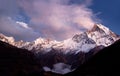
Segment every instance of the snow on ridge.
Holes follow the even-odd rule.
[[[109,28],[108,28],[101,24],[97,24],[97,26],[103,30],[105,30],[103,31],[107,34],[110,34],[110,32]]]
[[[34,50],[32,49],[36,50],[36,53],[40,51],[40,50],[44,50],[44,52],[48,52],[52,50],[53,49],[58,50],[62,50],[62,52],[66,54],[66,53],[71,52],[76,54],[80,52],[80,51],[85,52],[89,52],[90,50],[91,49],[92,49],[97,46],[103,45],[104,46],[108,46],[115,42],[115,41],[119,39],[111,35],[111,31],[106,27],[101,24],[96,24],[96,26],[101,30],[94,29],[94,31],[86,32],[78,34],[77,34],[73,37],[66,40],[60,41],[61,42],[53,40],[52,40],[41,38],[41,37],[31,42],[24,42],[18,41],[20,42],[15,42],[14,38],[12,37],[8,37],[1,34],[0,35],[1,37],[5,37],[4,38],[0,38],[3,41],[13,45],[19,48],[25,48],[23,49]],[[116,34],[112,33],[112,34],[116,36]],[[101,33],[100,31],[101,31],[105,31]]]
[[[15,41],[16,40],[12,37],[5,36],[5,35],[0,33],[0,40],[7,43],[14,45]]]
[[[94,26],[96,26],[102,31],[104,32],[99,32],[101,31],[97,30],[91,32],[87,32],[89,38],[93,39],[96,43],[98,47],[99,46],[102,45],[106,47],[112,44],[120,38],[118,37],[117,36],[117,35],[110,30],[108,30],[110,29],[101,24],[97,24]],[[112,34],[112,35],[111,36],[111,34]],[[114,35],[114,36],[113,37],[113,35]]]

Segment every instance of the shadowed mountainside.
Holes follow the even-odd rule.
[[[105,48],[99,52],[94,56],[82,65],[77,69],[74,71],[63,76],[119,76],[120,74],[120,69],[119,71],[120,65],[120,40],[117,41],[112,45],[108,47]]]
[[[119,54],[120,48],[120,40],[119,40],[112,45],[108,47],[107,47],[100,51],[91,58],[89,59],[78,68],[74,71],[70,73],[63,75],[61,75],[49,72],[45,72],[42,70],[37,58],[35,57],[33,53],[23,49],[19,49],[6,43],[0,41],[0,76],[119,76],[120,70],[119,71],[120,63],[120,52]]]
[[[23,49],[19,49],[15,47],[1,41],[0,42],[0,76],[38,76],[42,75],[40,73],[41,69],[40,68],[40,64],[38,64],[37,59],[34,55],[34,54],[28,51]]]

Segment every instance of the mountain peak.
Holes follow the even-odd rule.
[[[109,34],[110,32],[109,28],[108,28],[101,24],[94,24],[93,28],[88,32],[95,32],[96,31],[101,33],[105,33]]]
[[[89,31],[97,31],[95,30],[100,29],[98,25],[96,24],[94,24],[93,28]]]
[[[0,40],[7,43],[13,44],[15,41],[16,40],[12,37],[5,36],[5,35],[0,33]]]
[[[109,46],[110,45],[120,38],[119,36],[118,36],[114,33],[108,28],[101,24],[95,24],[91,30],[89,31],[87,31],[87,33],[89,37],[89,38],[93,39],[96,43],[98,45]]]
[[[101,24],[95,24],[91,30],[88,32],[95,32],[96,31],[102,34],[105,33],[103,34],[108,34],[116,38],[120,38],[120,36],[113,32],[107,27]]]

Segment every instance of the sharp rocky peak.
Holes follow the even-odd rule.
[[[108,28],[101,24],[94,24],[93,28],[87,32],[95,32],[104,33],[108,33],[108,35],[110,31],[109,28]]]
[[[94,24],[93,28],[92,29],[87,31],[88,34],[92,32],[92,33],[95,32],[106,35],[108,35],[108,34],[116,38],[119,38],[120,36],[119,36],[113,32],[108,28],[105,26],[101,24]]]
[[[88,37],[94,40],[97,44],[97,45],[101,45],[108,46],[115,42],[116,40],[120,39],[120,38],[117,34],[113,33],[110,29],[101,24],[95,24],[93,28],[89,31],[87,31]]]

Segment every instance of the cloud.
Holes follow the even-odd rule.
[[[0,23],[3,25],[0,25],[0,32],[6,34],[6,35],[15,37],[16,40],[24,40],[29,41],[34,39],[38,37],[40,35],[36,32],[34,32],[34,30],[26,25],[25,23],[21,22],[17,23],[19,22],[15,23],[17,22],[13,20],[9,17],[3,17],[1,18],[0,19]]]
[[[0,0],[0,23],[1,21],[0,28],[1,28],[0,30],[1,32],[9,34],[16,37],[18,39],[28,40],[26,39],[29,38],[30,38],[30,40],[34,39],[39,36],[47,38],[53,38],[51,39],[61,40],[66,39],[73,36],[74,34],[83,32],[84,31],[88,29],[91,29],[96,22],[95,20],[96,18],[91,9],[87,8],[92,4],[92,0],[81,0],[79,4],[76,4],[78,0],[74,0],[76,3],[69,4],[69,2],[72,0],[4,0]],[[30,19],[30,20],[27,25],[23,22],[20,22],[13,20],[12,17],[16,17],[16,15],[19,15],[19,12],[25,12],[26,14]],[[29,31],[29,35],[28,33],[25,33]],[[8,19],[9,16],[11,19]],[[22,11],[20,10],[21,8],[22,10]],[[6,19],[6,21],[3,20]],[[14,28],[11,28],[12,27]],[[8,29],[9,28],[11,29]]]
[[[30,28],[26,23],[13,20],[12,17],[14,17],[19,14],[20,9],[18,8],[20,8],[18,3],[17,0],[0,0],[0,33],[2,33],[6,35],[15,37],[16,40],[22,40],[29,41],[35,39],[40,36],[37,32],[34,31],[34,29]]]
[[[16,21],[16,25],[17,24],[23,28],[28,29],[32,29],[28,26],[29,25],[23,22]]]
[[[70,4],[70,5],[68,4],[70,0],[36,0],[32,1],[26,0],[27,1],[23,0],[19,3],[21,3],[21,7],[24,8],[24,9],[29,16],[30,18],[31,16],[31,21],[30,23],[31,27],[42,33],[43,33],[47,32],[45,33],[49,35],[51,34],[54,37],[52,38],[59,39],[65,39],[71,37],[76,33],[80,33],[81,32],[86,30],[84,29],[91,29],[92,27],[96,22],[93,20],[95,17],[91,9],[90,9],[86,7],[92,3],[92,0],[87,0],[83,1],[80,5],[76,4]],[[31,9],[32,7],[32,11]],[[47,33],[48,32],[50,33]]]

